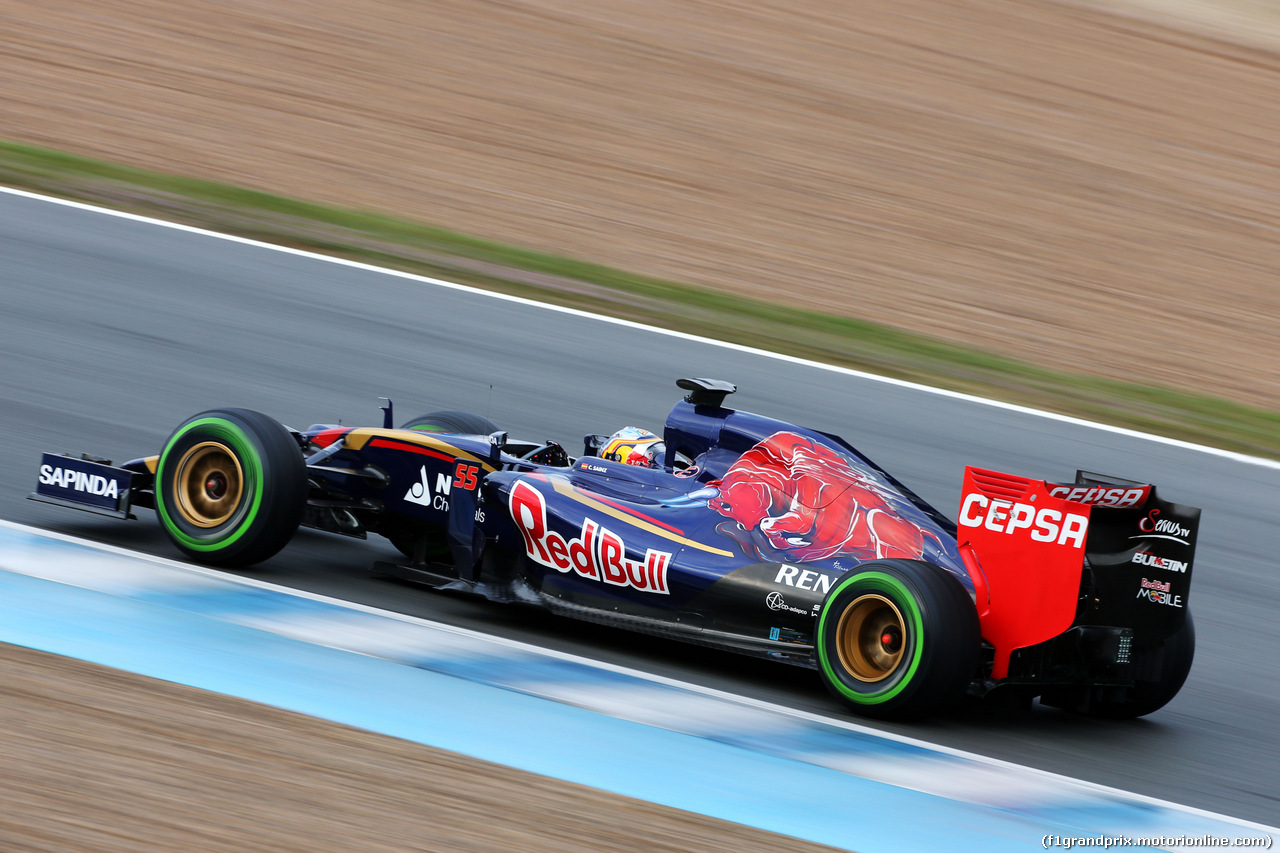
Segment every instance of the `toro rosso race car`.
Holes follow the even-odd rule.
[[[969,467],[954,523],[839,437],[724,406],[736,386],[713,379],[680,379],[688,395],[669,412],[662,437],[634,429],[588,438],[576,459],[559,444],[515,441],[482,416],[442,411],[393,427],[390,400],[379,429],[318,424],[298,431],[244,408],[202,412],[177,427],[157,455],[115,466],[94,457],[45,454],[34,499],[128,519],[136,507],[153,507],[169,539],[192,561],[238,567],[268,559],[286,544],[300,525],[358,538],[380,533],[404,555],[378,569],[434,587],[544,607],[556,613],[816,668],[832,694],[860,715],[902,719],[937,713],[964,695],[1009,697],[1106,717],[1136,717],[1159,709],[1179,691],[1193,662],[1194,634],[1188,599],[1200,509],[1163,501],[1151,485],[1081,473],[1064,485]]]

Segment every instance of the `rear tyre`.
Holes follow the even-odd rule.
[[[1106,719],[1133,719],[1156,712],[1174,698],[1183,686],[1191,668],[1195,651],[1195,631],[1191,613],[1187,611],[1184,625],[1177,632],[1152,647],[1134,649],[1135,664],[1154,664],[1153,669],[1159,675],[1153,680],[1137,680],[1127,699],[1122,701],[1096,699],[1086,704],[1067,709]]]
[[[308,490],[305,464],[298,444],[281,424],[260,413],[244,409],[204,411],[181,424],[167,440],[157,462],[155,485],[157,515],[169,539],[190,559],[212,565],[244,567],[274,556],[289,540],[299,526],[305,507]]]
[[[981,641],[978,617],[970,595],[956,578],[935,564],[897,559],[866,563],[840,577],[827,596],[818,621],[816,647],[820,673],[828,689],[849,708],[860,715],[881,718],[914,719],[941,712],[960,700],[978,667]]]
[[[423,432],[436,433],[475,435],[490,435],[499,431],[499,427],[483,416],[466,411],[440,411],[417,417],[405,423],[401,428]]]

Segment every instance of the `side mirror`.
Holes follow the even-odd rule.
[[[599,452],[604,446],[608,440],[608,436],[595,434],[585,435],[583,456],[599,456]]]
[[[501,453],[507,443],[509,435],[508,431],[499,431],[493,433],[488,436],[491,450],[490,455],[491,460],[496,463],[500,458]]]

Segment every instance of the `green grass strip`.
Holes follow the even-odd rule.
[[[1280,413],[1200,394],[1047,369],[999,355],[869,323],[634,274],[604,266],[487,241],[378,214],[324,206],[227,185],[125,167],[60,152],[0,141],[0,184],[435,277],[883,375],[1242,452],[1280,459]]]

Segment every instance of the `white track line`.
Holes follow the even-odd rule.
[[[212,569],[10,521],[0,519],[0,527],[26,534],[64,542],[234,584],[266,590],[488,642],[511,649],[577,663],[596,668],[801,720],[810,721],[920,748],[987,766],[1023,772],[1038,778],[1077,785],[1097,793],[1121,797],[1191,815],[1227,822],[1247,829],[1271,833],[1280,828],[1175,802],[1148,796],[924,740],[835,717],[831,717],[639,670],[480,631],[387,610]]]
[[[1263,458],[1059,414],[842,367],[709,338],[468,286],[457,283],[222,233],[8,187],[0,186],[0,193],[32,199],[289,254],[410,280],[425,284],[616,325],[876,382],[1106,432],[1215,456],[1244,464],[1280,470],[1280,461]]]

